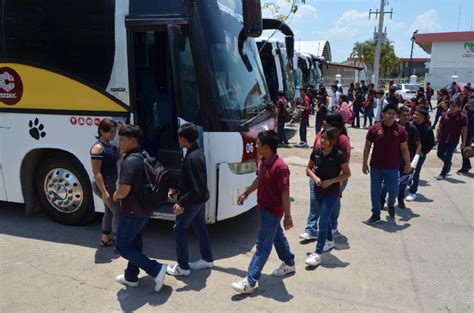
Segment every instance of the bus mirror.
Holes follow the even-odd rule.
[[[245,41],[247,38],[247,37],[244,30],[243,30],[239,33],[238,42],[238,50],[243,62],[247,69],[249,73],[250,72],[253,70],[252,66],[248,57],[243,51]]]
[[[252,37],[256,38],[261,36],[263,30],[262,19],[261,0],[243,0],[243,17],[245,33],[246,37]]]
[[[294,37],[287,36],[286,38],[285,36],[285,41],[286,49],[288,57],[288,59],[293,59],[294,55]]]

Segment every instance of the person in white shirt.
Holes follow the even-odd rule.
[[[331,88],[333,93],[332,100],[330,107],[330,111],[334,112],[336,109],[339,103],[339,98],[341,94],[338,90],[338,89],[337,85],[332,85]]]
[[[387,104],[388,106],[388,102],[386,99],[384,91],[381,89],[380,89],[376,92],[376,96],[374,102],[375,102],[374,105],[375,107],[374,112],[375,122],[380,122],[381,120],[381,114],[383,109]]]

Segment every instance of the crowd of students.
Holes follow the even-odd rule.
[[[306,132],[313,101],[316,115],[316,135],[305,172],[309,179],[310,206],[306,225],[299,237],[304,240],[316,240],[314,252],[304,260],[309,267],[321,264],[321,255],[335,247],[333,236],[338,233],[338,221],[343,193],[347,187],[351,172],[350,166],[351,146],[345,124],[359,127],[356,114],[362,108],[371,125],[367,132],[363,155],[362,173],[370,175],[371,217],[365,222],[370,225],[381,221],[381,210],[387,204],[389,217],[395,217],[395,200],[400,210],[405,208],[405,200],[414,202],[418,190],[420,174],[427,155],[437,143],[437,155],[444,164],[438,179],[445,179],[450,171],[452,156],[461,137],[461,151],[471,145],[474,132],[474,97],[461,98],[461,94],[453,93],[454,99],[447,99],[445,91],[440,91],[436,110],[443,110],[435,136],[430,121],[428,98],[420,88],[411,107],[398,105],[402,101],[391,86],[386,96],[382,90],[374,91],[374,85],[354,84],[348,95],[344,95],[337,85],[332,86],[335,101],[329,102],[323,86],[318,92],[301,90],[303,115],[300,127],[301,146],[307,146]],[[170,267],[144,255],[142,238],[145,227],[153,212],[142,205],[138,194],[143,183],[144,159],[146,153],[140,145],[142,133],[138,126],[124,124],[118,131],[120,139],[120,153],[111,143],[117,133],[117,125],[113,120],[105,119],[99,124],[97,140],[90,150],[94,178],[93,189],[103,200],[105,208],[102,224],[101,246],[115,246],[116,252],[129,261],[124,273],[116,277],[117,282],[132,287],[139,286],[138,276],[141,269],[155,280],[155,291],[161,291],[166,273],[172,276],[188,276],[194,270],[214,268],[214,260],[205,220],[205,205],[209,198],[204,155],[197,144],[199,134],[196,126],[189,124],[182,125],[178,131],[179,145],[187,151],[183,161],[181,180],[176,188],[168,191],[168,198],[177,200],[172,209],[176,215],[175,231],[177,263]],[[246,278],[232,284],[232,288],[240,293],[251,293],[257,288],[261,273],[274,246],[282,264],[272,272],[277,278],[295,272],[295,259],[283,230],[293,228],[290,199],[290,169],[278,152],[279,145],[289,143],[284,134],[283,113],[288,103],[281,92],[276,106],[277,132],[269,130],[259,133],[256,143],[258,158],[258,169],[256,179],[238,199],[237,204],[243,204],[251,193],[256,191],[260,222],[255,251],[249,264]],[[187,230],[192,226],[199,240],[201,259],[190,263],[188,254]],[[459,174],[467,173],[472,166],[466,156]],[[122,158],[119,172],[116,164]]]

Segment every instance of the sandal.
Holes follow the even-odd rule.
[[[115,240],[111,239],[110,239],[107,241],[101,240],[100,242],[100,246],[103,247],[107,247],[116,245],[115,244]]]

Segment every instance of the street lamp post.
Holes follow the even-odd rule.
[[[411,38],[412,43],[411,50],[409,65],[409,69],[408,76],[411,76],[412,68],[412,59],[414,44],[418,30],[415,30]]]

